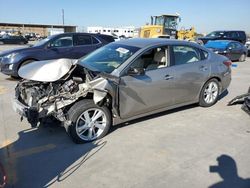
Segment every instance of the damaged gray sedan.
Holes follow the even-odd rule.
[[[15,110],[23,117],[27,118],[32,127],[39,125],[39,122],[52,117],[60,121],[75,143],[82,143],[95,140],[103,137],[108,133],[110,126],[141,117],[182,106],[198,102],[200,106],[209,107],[216,103],[220,94],[229,86],[231,79],[231,63],[227,58],[214,53],[201,46],[188,42],[174,40],[160,39],[130,39],[109,44],[78,60],[61,59],[57,60],[43,61],[34,62],[21,67],[19,71],[19,76],[23,78],[16,87],[16,91],[14,105]]]

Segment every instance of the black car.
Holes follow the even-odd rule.
[[[241,43],[236,41],[224,40],[218,40],[214,41],[208,41],[204,46],[209,49],[215,52],[215,53],[223,55],[229,58],[229,59],[233,61],[237,61],[239,60],[241,62],[245,61],[247,56],[248,51],[246,47]]]
[[[243,44],[245,44],[247,39],[245,31],[214,31],[204,37],[199,37],[197,41],[198,41],[198,43],[202,44],[202,45],[207,43],[208,41],[213,40],[232,40],[240,42]]]
[[[54,35],[40,41],[33,46],[20,49],[17,49],[0,53],[0,71],[5,74],[14,77],[18,77],[18,69],[23,65],[35,61],[55,59],[64,58],[74,59],[78,59],[83,56],[93,51],[102,46],[114,41],[114,39],[112,36],[99,34],[79,33],[64,33],[62,34]]]
[[[28,42],[29,41],[22,36],[17,36],[5,35],[1,37],[0,40],[0,44],[27,44]]]

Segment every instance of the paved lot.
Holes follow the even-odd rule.
[[[64,129],[56,126],[42,127],[31,129],[26,120],[20,122],[20,117],[12,111],[11,98],[16,81],[0,73],[0,161],[7,171],[9,183],[7,187],[23,188],[52,187],[74,187],[78,188],[87,187],[137,187],[141,188],[148,187],[172,187],[185,188],[189,187],[196,188],[208,187],[220,182],[226,187],[231,187],[233,180],[237,180],[235,188],[242,183],[247,183],[246,178],[250,178],[250,117],[237,106],[227,107],[227,102],[235,96],[246,92],[250,84],[250,58],[245,62],[241,63],[235,62],[238,66],[233,68],[233,79],[227,94],[214,106],[210,108],[203,108],[193,105],[159,114],[115,127],[110,134],[98,142],[81,145],[76,145],[71,142]],[[212,167],[210,173],[210,166],[218,165],[217,157],[221,163],[217,169]],[[234,161],[239,174],[235,171]]]

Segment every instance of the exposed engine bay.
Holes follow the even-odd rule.
[[[88,69],[73,63],[72,62],[69,68],[69,60],[65,59],[66,64],[66,68],[63,75],[61,70],[57,77],[61,77],[56,81],[56,76],[52,74],[53,81],[48,74],[45,78],[39,77],[37,80],[27,79],[27,77],[37,77],[38,74],[44,75],[44,71],[40,69],[36,69],[36,63],[38,66],[41,62],[32,63],[29,67],[29,64],[20,69],[20,74],[25,78],[18,83],[15,90],[16,94],[16,100],[23,105],[27,107],[22,115],[25,116],[33,127],[37,126],[41,118],[52,116],[63,123],[67,123],[67,109],[75,102],[83,98],[91,98],[94,100],[95,104],[111,106],[114,110],[116,105],[115,99],[117,84],[118,80],[109,75],[109,76],[88,70]],[[58,63],[58,59],[53,61],[48,61],[48,66]],[[42,68],[47,68],[44,65],[45,61]],[[114,114],[118,113],[115,109]]]

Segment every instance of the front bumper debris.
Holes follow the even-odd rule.
[[[21,120],[24,118],[22,117],[26,117],[28,121],[31,125],[32,127],[36,127],[39,120],[39,114],[37,110],[37,109],[30,107],[27,106],[23,104],[19,101],[16,99],[14,99],[12,103],[12,106],[15,112],[16,112],[21,116]]]
[[[240,95],[234,98],[230,101],[229,100],[228,106],[234,105],[237,104],[242,104],[242,108],[241,106],[242,110],[243,110],[248,114],[250,115],[250,88],[249,86],[248,93]]]

